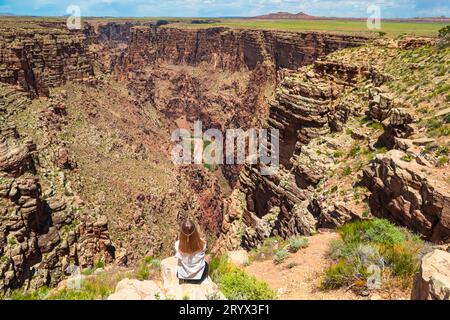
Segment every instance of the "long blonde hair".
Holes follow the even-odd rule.
[[[193,254],[202,251],[206,242],[202,239],[199,231],[196,225],[192,220],[188,218],[181,225],[179,239],[179,251],[186,254]]]

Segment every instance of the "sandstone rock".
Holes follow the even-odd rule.
[[[0,128],[0,171],[5,171],[13,175],[20,175],[25,170],[31,166],[30,150],[29,150],[27,145],[20,143],[18,133],[15,127],[3,124]]]
[[[384,94],[376,93],[369,91],[369,116],[373,119],[381,122],[388,118],[391,114],[392,104],[392,99]]]
[[[413,300],[450,300],[450,253],[436,249],[424,256],[422,260],[420,272],[415,276],[411,298]]]
[[[59,148],[58,152],[57,163],[60,168],[67,169],[72,169],[76,166],[75,165],[71,159],[70,160],[69,152],[67,148]]]
[[[402,126],[410,124],[414,121],[414,119],[413,115],[411,115],[407,109],[397,108],[393,108],[391,112],[389,121],[390,125],[395,126]]]
[[[422,46],[428,45],[432,45],[436,43],[436,40],[431,38],[417,37],[409,37],[399,40],[398,42],[398,47],[403,49],[407,49],[411,50]]]
[[[127,256],[128,255],[126,250],[124,249],[120,249],[118,250],[117,250],[115,258],[116,263],[120,266],[126,266],[128,261]]]
[[[413,143],[412,140],[399,138],[395,137],[397,138],[394,138],[394,147],[405,152],[412,148],[413,147]]]
[[[120,281],[117,285],[114,293],[109,296],[107,300],[161,300],[165,299],[165,295],[160,288],[154,281],[148,280],[144,281],[140,281],[135,279],[131,280],[127,278]]]
[[[450,195],[447,182],[439,180],[442,176],[438,173],[432,174],[424,172],[424,167],[415,162],[401,161],[406,154],[398,150],[392,150],[384,155],[377,156],[370,166],[364,170],[363,182],[371,192],[369,203],[373,215],[390,219],[408,227],[420,233],[433,242],[440,243],[450,241]]]
[[[313,62],[319,56],[323,56],[339,48],[356,46],[368,40],[360,36],[344,37],[337,35],[325,35],[296,32],[249,30],[234,30],[222,27],[202,29],[157,28],[149,26],[131,27],[131,39],[128,62],[137,65],[145,65],[158,60],[163,60],[178,64],[185,63],[196,65],[202,62],[206,62],[216,68],[235,70],[246,68],[253,70],[266,59],[270,60],[279,69],[285,68],[294,69]]]
[[[177,269],[178,259],[174,257],[170,257],[161,261],[161,269],[163,280],[163,286],[167,298],[172,298],[177,300],[181,300],[188,297],[191,300],[201,300],[218,299],[223,300],[225,298],[216,285],[209,277],[200,285],[192,284],[179,284],[179,280],[176,275],[177,273]]]
[[[239,250],[235,251],[229,251],[227,254],[227,255],[229,262],[230,262],[236,265],[236,266],[243,267],[247,266],[249,263],[249,258],[248,254],[246,250]]]
[[[169,299],[182,300],[184,299],[197,300],[226,299],[218,289],[217,285],[213,283],[209,277],[201,284],[179,284],[179,280],[176,275],[177,269],[178,259],[174,257],[170,257],[161,261],[161,270],[163,282],[164,283],[160,284],[150,280],[144,281],[125,279],[119,282],[114,293],[108,297],[108,300],[150,300]]]
[[[427,145],[435,142],[435,139],[431,138],[422,138],[418,139],[414,139],[412,142],[414,145],[419,146],[425,146]]]
[[[8,63],[0,71],[0,78],[2,82],[20,85],[34,96],[49,96],[49,87],[61,85],[68,80],[81,79],[89,75],[93,75],[93,67],[90,62],[91,56],[87,49],[88,40],[84,30],[73,31],[67,29],[62,22],[46,22],[46,26],[36,24],[26,28],[12,28],[8,25],[1,27],[0,40],[2,47],[2,56],[8,58]]]
[[[42,253],[47,253],[51,251],[59,242],[60,241],[60,237],[57,228],[51,227],[47,233],[38,237],[38,245]]]

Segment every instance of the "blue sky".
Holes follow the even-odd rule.
[[[367,9],[370,4],[380,5],[382,18],[393,18],[398,17],[403,18],[421,16],[450,16],[450,0],[191,0],[187,1],[183,0],[0,0],[0,13],[9,13],[21,15],[35,15],[60,16],[66,14],[66,10],[71,5],[76,5],[80,7],[82,16],[132,16],[136,17],[145,16],[207,17],[240,16],[252,16],[280,11],[286,11],[294,13],[302,11],[312,15],[347,17],[368,17]]]

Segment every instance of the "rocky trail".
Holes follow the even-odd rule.
[[[288,300],[362,300],[366,299],[373,300],[398,299],[402,300],[409,299],[410,294],[409,290],[390,292],[384,291],[374,291],[366,296],[358,295],[349,288],[345,288],[336,290],[324,290],[320,288],[320,284],[326,269],[330,267],[334,262],[326,256],[329,249],[330,242],[339,238],[339,236],[335,231],[327,230],[308,238],[309,242],[309,246],[291,255],[281,264],[277,265],[271,260],[259,261],[255,261],[245,268],[246,272],[254,276],[259,280],[265,281],[277,294],[279,299]]]
[[[280,299],[295,300],[337,300],[360,299],[353,292],[344,290],[323,291],[319,289],[321,277],[326,268],[332,263],[326,256],[330,240],[339,238],[336,232],[325,232],[309,238],[309,246],[290,256],[286,261],[279,265],[275,265],[272,260],[260,261],[255,261],[245,269],[249,274],[253,275],[258,279],[267,282],[272,289],[277,293]]]

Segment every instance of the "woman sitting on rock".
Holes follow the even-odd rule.
[[[188,218],[182,223],[180,232],[179,239],[175,244],[176,255],[174,256],[178,258],[177,278],[178,277],[181,285],[182,283],[201,284],[208,277],[209,265],[209,256],[206,255],[207,246],[207,242],[201,238],[198,228],[192,220]]]

